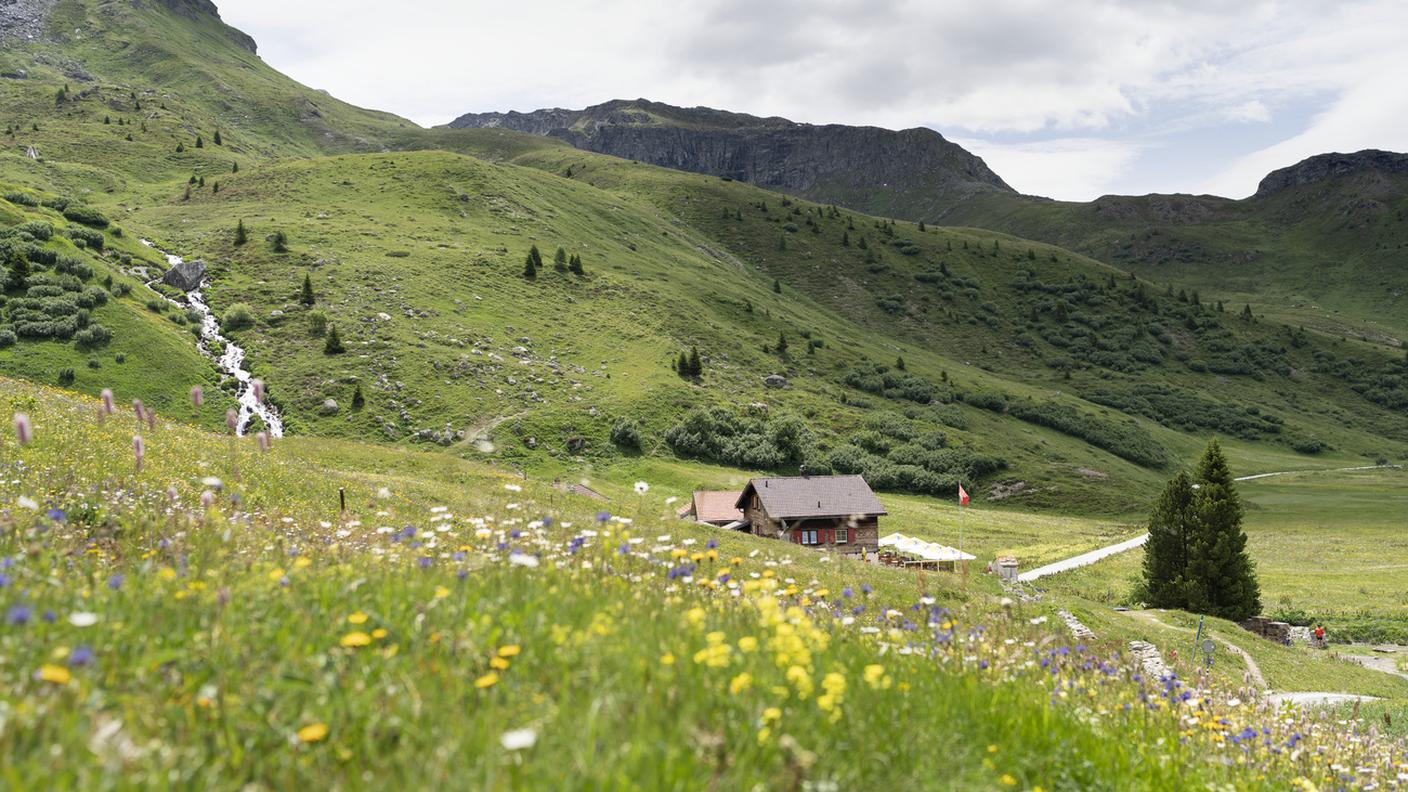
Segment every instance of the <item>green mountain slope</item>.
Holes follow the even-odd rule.
[[[1407,444],[1401,363],[1377,352],[1216,310],[1214,294],[1183,298],[1081,255],[993,232],[902,224],[780,196],[739,182],[672,171],[581,151],[544,138],[502,130],[425,130],[320,97],[317,117],[304,112],[311,92],[265,68],[208,10],[68,2],[56,5],[50,29],[87,31],[30,44],[41,67],[2,85],[14,143],[0,170],[6,188],[95,207],[110,220],[100,270],[160,272],[161,256],[135,243],[138,236],[209,266],[208,298],[218,314],[247,311],[247,326],[225,323],[295,432],[443,446],[447,452],[547,470],[629,466],[636,455],[685,457],[753,469],[863,472],[878,488],[947,495],[960,480],[1018,504],[1116,512],[1136,510],[1161,479],[1210,432],[1233,436],[1236,454],[1285,467],[1316,453],[1347,460],[1401,456]],[[27,338],[0,353],[0,371],[56,382],[62,361],[90,358],[106,373],[122,344],[155,351],[144,303],[156,297],[137,288],[107,325],[128,327],[107,347],[81,352],[71,340]],[[97,91],[59,90],[67,78],[42,66],[43,59],[79,58]],[[122,398],[155,396],[157,387],[86,372],[71,384],[90,393],[116,381]],[[36,285],[17,278],[6,290],[8,319]],[[584,273],[557,272],[551,262],[558,247],[583,261]],[[701,354],[702,377],[681,377],[675,364],[694,348]],[[522,273],[531,245],[545,263],[533,281]],[[200,359],[186,348],[184,381],[199,381]],[[190,67],[150,68],[166,57],[199,60]],[[22,203],[9,211],[16,227],[31,209]],[[306,277],[315,304],[301,300]]]

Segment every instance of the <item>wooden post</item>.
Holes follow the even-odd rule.
[[[345,514],[346,510],[346,505],[345,488],[339,486],[339,492],[340,514]]]

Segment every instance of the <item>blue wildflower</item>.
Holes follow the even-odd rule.
[[[72,666],[78,667],[89,666],[94,662],[95,656],[93,651],[88,645],[79,645],[70,652],[68,659],[68,663]]]
[[[714,549],[718,547],[718,543],[716,539],[710,538],[706,544],[706,549]]]
[[[852,598],[854,594],[853,590],[850,586],[846,586],[842,591],[842,596],[847,599]]]
[[[107,583],[108,588],[115,591],[120,589],[125,581],[125,575],[119,574],[114,574],[109,579]]]
[[[31,608],[23,605],[17,605],[10,608],[6,615],[6,623],[11,626],[22,626],[28,623],[32,614]]]
[[[611,517],[610,513],[606,511],[599,511],[596,515],[596,520],[599,522],[603,522],[608,521]]]
[[[432,565],[433,561],[431,557],[427,556],[423,556],[418,560],[418,564],[421,569],[427,569]]]

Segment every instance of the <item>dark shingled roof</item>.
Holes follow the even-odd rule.
[[[742,509],[753,492],[757,492],[769,517],[776,519],[787,519],[823,517],[875,516],[888,514],[861,475],[843,476],[826,476],[763,478],[752,479],[739,497],[736,505]]]

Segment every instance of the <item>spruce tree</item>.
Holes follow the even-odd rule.
[[[841,244],[845,247],[850,247],[850,242],[849,233],[843,230],[843,235],[841,240]]]
[[[582,276],[585,274],[580,255],[578,254],[573,254],[570,259],[569,264],[569,271],[575,275]]]
[[[218,146],[222,146],[223,144],[221,133],[219,129],[214,131],[213,142]]]
[[[702,362],[697,347],[692,345],[690,354],[687,362],[690,376],[696,378],[702,376]]]
[[[782,288],[779,280],[775,278],[772,289],[774,293],[781,294],[782,292]]]
[[[675,370],[681,378],[689,378],[689,361],[686,353],[681,352],[678,360],[673,363]]]
[[[185,150],[183,143],[179,143],[175,149],[176,153],[183,153]]]
[[[238,173],[239,171],[239,167],[237,162],[233,163],[232,164],[232,173]]]
[[[238,221],[233,242],[235,246],[243,246],[247,241],[247,233],[244,225],[242,219]]]
[[[199,149],[204,147],[203,138],[198,135],[195,142],[195,147]]]
[[[1188,563],[1196,516],[1194,508],[1195,491],[1191,480],[1186,473],[1180,472],[1167,486],[1159,499],[1148,524],[1149,538],[1144,547],[1143,574],[1140,596],[1148,607],[1182,609],[1188,608],[1191,581],[1187,577]]]
[[[523,273],[523,277],[529,280],[535,280],[537,276],[537,267],[534,260],[533,251],[525,256],[525,263]]]
[[[565,250],[561,247],[559,247],[554,255],[554,269],[558,272],[567,272],[567,255]]]
[[[306,274],[303,282],[300,299],[300,303],[305,306],[313,306],[316,302],[316,300],[311,282],[310,275]]]
[[[324,352],[329,355],[345,353],[345,348],[341,341],[336,325],[334,324],[329,326],[325,344]]]
[[[356,411],[361,410],[365,404],[365,399],[359,382],[355,387],[351,402],[351,410]]]
[[[925,224],[923,221],[919,221],[918,226],[918,231],[922,233],[922,232],[926,232],[927,229]]]
[[[906,371],[906,365],[904,360],[902,356],[897,357],[895,368],[900,371]]]
[[[1194,584],[1189,592],[1188,609],[1235,621],[1244,620],[1261,612],[1260,590],[1254,565],[1246,549],[1247,537],[1242,525],[1243,509],[1227,461],[1215,439],[1209,443],[1196,472],[1199,488],[1195,497],[1196,529],[1195,539],[1190,548],[1188,577]]]
[[[778,342],[775,348],[777,353],[784,356],[788,348],[788,344],[785,333],[780,333]]]
[[[285,253],[289,251],[287,236],[283,231],[277,231],[274,235],[272,243],[272,248],[275,253]]]

